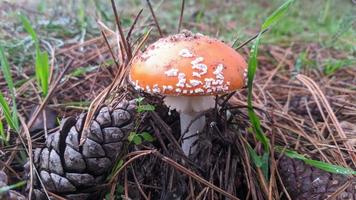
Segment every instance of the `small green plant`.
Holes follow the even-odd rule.
[[[128,137],[128,141],[137,145],[141,144],[143,141],[150,142],[154,141],[154,137],[149,133],[144,131],[139,133],[136,131],[132,131],[129,135]],[[153,105],[149,104],[145,104],[143,103],[144,97],[140,97],[136,98],[137,107],[136,111],[138,112],[136,113],[150,112],[155,110],[155,108]],[[140,118],[136,117],[136,119],[137,119],[135,123],[136,127],[134,130],[137,130],[139,125],[138,120]]]
[[[42,96],[44,97],[46,96],[48,92],[49,78],[49,74],[50,74],[48,53],[45,51],[41,51],[40,49],[40,45],[38,37],[31,24],[29,20],[25,15],[19,13],[19,17],[25,29],[31,37],[35,45],[35,73],[37,82],[39,86],[42,91]]]
[[[128,137],[128,141],[131,143],[135,143],[133,144],[137,145],[141,144],[144,141],[149,142],[153,142],[154,140],[154,138],[150,133],[146,132],[136,133],[138,132],[131,132]]]
[[[144,97],[139,97],[136,99],[137,105],[137,112],[140,113],[144,112],[153,111],[155,110],[155,107],[153,105],[149,104],[143,104]]]
[[[352,63],[356,63],[356,62],[349,59],[344,59],[346,60],[337,60],[335,61],[331,60],[327,61],[324,65],[324,70],[323,68],[324,74],[328,76],[333,74],[338,70],[342,68],[347,67],[352,65]]]

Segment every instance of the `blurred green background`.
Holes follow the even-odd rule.
[[[111,6],[110,0],[14,0],[10,1],[1,1],[0,6],[0,43],[10,55],[18,55],[17,61],[19,65],[26,61],[26,57],[32,54],[31,49],[32,43],[28,35],[24,30],[18,16],[18,11],[27,15],[43,43],[47,42],[58,48],[68,43],[73,43],[87,40],[100,35],[99,29],[96,20],[100,20],[114,30],[114,18]],[[272,28],[265,36],[263,42],[269,44],[282,45],[315,43],[320,48],[331,48],[346,53],[350,59],[354,59],[356,46],[356,4],[349,0],[297,0],[289,11],[287,16]],[[219,38],[231,44],[236,40],[238,44],[258,32],[258,28],[264,19],[274,10],[284,2],[283,0],[224,0],[220,1],[208,0],[186,0],[183,27],[195,31]],[[128,29],[141,8],[145,9],[135,30],[136,35],[148,30],[147,26],[153,23],[146,0],[116,0],[118,10],[121,15],[123,26]],[[166,34],[176,33],[181,5],[181,0],[151,0],[159,22],[162,28]]]

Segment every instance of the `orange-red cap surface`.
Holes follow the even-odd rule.
[[[187,32],[163,38],[152,44],[142,53],[134,58],[131,68],[130,75],[130,80],[137,90],[139,89],[149,93],[159,93],[159,94],[176,96],[180,95],[185,96],[210,95],[225,93],[244,87],[247,70],[247,65],[243,57],[232,48],[224,43],[200,34],[194,34]]]

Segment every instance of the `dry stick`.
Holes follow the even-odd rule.
[[[242,150],[241,148],[241,150],[243,154],[242,159],[243,157],[244,162],[242,162],[243,168],[245,175],[247,186],[249,188],[248,192],[246,196],[247,198],[251,196],[252,199],[258,199],[255,190],[255,182],[252,180],[251,179],[256,176],[254,175],[252,175],[252,169],[250,163],[252,163],[252,161],[251,161],[247,151],[247,147],[244,145],[248,143],[247,142],[245,138],[240,134],[239,137]],[[252,188],[254,190],[251,192]]]
[[[134,29],[135,26],[138,21],[139,18],[142,13],[143,9],[142,8],[136,16],[135,19],[128,32],[126,37],[126,41],[129,41],[131,34]]]
[[[283,60],[280,60],[276,68],[273,70],[272,71],[268,77],[267,81],[266,81],[262,87],[262,90],[266,90],[265,89],[270,82],[271,82],[272,78],[274,78],[274,76],[279,70],[283,65],[285,62],[290,52],[287,50],[284,55],[282,59]]]
[[[185,6],[185,0],[182,0],[181,9],[179,21],[178,28],[178,34],[180,31],[183,19],[184,10]]]
[[[337,197],[341,196],[341,193],[345,191],[352,183],[353,181],[349,179],[347,182],[340,187],[330,196],[325,200],[332,200],[337,199]]]
[[[30,135],[28,127],[27,127],[24,119],[21,115],[19,118],[19,119],[23,128],[23,132],[24,132],[26,137],[28,148],[27,153],[29,157],[30,167],[30,187],[28,196],[30,200],[31,198],[32,200],[33,184],[33,165],[32,148],[33,150],[32,146],[31,135]],[[21,136],[20,137],[21,139]]]
[[[343,139],[347,138],[347,137],[340,125],[340,124],[333,111],[329,103],[323,94],[320,89],[314,81],[308,77],[303,75],[297,75],[296,78],[305,84],[310,91],[311,91],[313,96],[316,102],[318,103],[318,96],[325,108],[329,114],[331,119],[335,127],[335,128],[339,134],[339,136]],[[356,165],[356,156],[353,152],[353,146],[346,142],[345,144],[346,148],[347,146],[348,152],[354,165],[355,167]],[[341,156],[342,160],[343,160],[346,166],[347,166],[346,162],[343,156]],[[315,91],[316,89],[316,94],[312,91]],[[340,155],[342,155],[339,148]],[[327,124],[327,121],[324,122]],[[338,143],[334,144],[337,145],[337,144]]]
[[[135,182],[139,191],[144,198],[145,200],[149,200],[149,199],[145,193],[144,192],[138,180],[134,170],[132,166],[132,164],[130,168]]]
[[[228,198],[236,200],[238,200],[240,199],[233,195],[218,187],[202,178],[198,175],[188,169],[171,159],[161,154],[157,151],[152,151],[152,155],[153,154],[159,158],[164,162],[170,165],[176,169],[177,170],[191,177],[202,184],[209,187],[214,190],[222,194]]]
[[[319,152],[326,161],[330,162],[325,154],[320,150],[316,144],[314,139],[312,137],[305,133],[304,129],[301,127],[299,125],[290,115],[280,112],[277,110],[276,109],[273,113],[279,117],[290,120],[296,127],[298,130],[293,129],[287,125],[278,123],[273,124],[277,127],[279,127],[287,130],[292,131],[298,135],[299,135],[311,142],[314,146]],[[235,99],[237,103],[242,104],[240,105],[245,105],[246,103],[241,100],[237,99]],[[263,109],[261,105],[254,105],[257,107],[253,109],[260,108],[262,111]]]
[[[111,47],[110,49],[110,45],[106,36],[104,32],[105,31],[101,31],[102,37],[103,37],[106,44],[109,48],[108,47],[111,56],[118,70],[119,69],[120,69],[119,63],[117,62],[116,57],[115,57],[113,52],[112,49]]]
[[[94,99],[89,107],[88,112],[86,119],[84,123],[83,130],[80,140],[80,145],[82,145],[85,141],[89,133],[89,127],[94,116],[95,112],[100,104],[108,95],[114,86],[115,82],[118,78],[119,77],[123,67],[119,67],[121,66],[117,63],[116,58],[113,53],[112,49],[105,34],[103,30],[101,32],[103,37],[104,37],[105,42],[108,47],[110,51],[110,54],[116,65],[119,70],[119,71],[116,75],[113,82],[105,89]],[[101,25],[99,21],[98,23],[100,25]]]
[[[114,0],[111,0],[112,8],[115,15],[116,25],[117,23],[117,28],[118,28],[121,39],[120,41],[122,42],[123,46],[124,49],[129,59],[131,56],[131,52],[129,52],[127,41],[125,39],[123,31],[121,26],[120,19],[118,13],[116,9],[116,5]]]
[[[32,146],[31,137],[29,132],[29,128],[26,124],[24,119],[20,114],[19,119],[20,120],[22,127],[23,125],[23,130],[25,133],[28,143],[29,150],[28,148],[27,148],[25,143],[21,135],[22,134],[19,134],[19,138],[16,140],[20,140],[25,150],[25,151],[29,157],[30,161],[30,171],[31,181],[30,179],[31,186],[29,195],[31,198],[32,192],[33,175],[33,171],[35,171],[40,183],[44,190],[44,192],[47,198],[50,199],[44,184],[41,179],[39,174],[36,168],[33,168],[32,163],[33,163],[32,159]],[[30,197],[29,199],[31,199]]]
[[[49,100],[52,96],[56,88],[56,87],[59,83],[62,78],[71,65],[73,61],[74,60],[70,60],[64,68],[63,70],[56,80],[45,98],[39,107],[37,108],[27,124],[28,129],[29,129],[33,126],[34,122],[37,118],[39,114],[44,108],[47,104]]]
[[[288,199],[288,200],[292,200],[292,197],[291,199],[290,195],[287,190],[280,175],[278,170],[276,170],[276,172],[278,179],[285,194]]]
[[[137,151],[133,153],[134,156],[124,163],[119,170],[115,172],[116,173],[112,176],[114,177],[118,176],[120,172],[124,169],[135,160],[143,156],[149,155],[152,154],[156,156],[162,160],[164,162],[170,165],[179,171],[188,175],[197,181],[206,186],[218,192],[231,199],[237,200],[241,200],[240,199],[227,192],[220,188],[207,181],[188,169],[169,158],[163,155],[156,150],[154,149],[152,150],[145,150]],[[112,179],[108,182],[112,184],[113,179]]]
[[[135,155],[132,157],[121,166],[112,176],[111,181],[110,179],[109,184],[113,184],[113,182],[115,179],[123,169],[124,169],[135,160],[143,156],[145,156],[151,154],[155,151],[157,150],[140,150],[142,151],[137,151],[127,155],[126,157],[129,157],[131,155]]]
[[[8,170],[16,176],[16,178],[20,180],[24,178],[19,176],[21,175],[19,175],[10,165],[5,162],[1,160],[0,161],[0,166],[2,166],[4,167],[0,170],[3,171],[7,169]],[[4,148],[3,150],[5,150]]]
[[[112,184],[109,195],[110,195],[110,198],[108,199],[116,199],[114,197],[116,189],[117,181],[118,177],[115,177],[113,182],[115,182],[115,184]]]
[[[119,73],[117,73],[112,83],[105,89],[94,99],[90,105],[88,110],[86,119],[84,123],[82,135],[80,139],[80,147],[84,143],[89,133],[89,127],[94,116],[95,112],[99,106],[110,93],[111,91],[119,85],[122,85],[125,76],[128,72],[129,67],[124,68],[124,64],[120,67],[123,68],[119,70]],[[151,31],[150,29],[134,52],[133,56],[137,55],[136,54],[142,46],[147,39]],[[127,66],[130,66],[131,58],[129,62],[128,61]],[[111,48],[110,45],[109,48]]]
[[[56,200],[67,200],[67,199],[60,196],[54,193],[48,191],[48,194],[52,195],[50,196],[52,197]],[[49,197],[48,199],[50,199]]]
[[[265,32],[269,30],[268,28],[264,30],[260,33],[255,34],[255,35],[246,41],[241,44],[237,47],[236,46],[235,50],[238,50],[253,40],[259,36],[257,35],[260,35],[261,33],[261,35],[265,33]]]
[[[155,22],[155,24],[159,32],[161,38],[162,36],[163,38],[163,34],[160,28],[159,24],[155,15],[154,11],[150,2],[150,0],[146,0],[148,5],[153,18]]]
[[[128,179],[127,174],[127,170],[125,167],[124,176],[124,191],[125,199],[129,199],[128,190]]]

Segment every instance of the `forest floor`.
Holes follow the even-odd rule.
[[[354,160],[356,137],[356,15],[356,4],[351,1],[296,1],[285,17],[264,34],[258,56],[258,67],[254,83],[253,104],[260,119],[263,130],[271,141],[271,146],[295,151],[308,158],[355,170],[356,166]],[[47,126],[49,132],[57,127],[61,119],[88,111],[91,103],[113,80],[117,69],[100,30],[106,32],[111,46],[116,46],[115,29],[115,17],[109,1],[80,0],[76,1],[17,0],[17,1],[0,1],[0,44],[9,63],[13,84],[13,90],[9,85],[5,74],[0,72],[0,90],[10,104],[14,88],[19,119],[25,124],[32,116],[35,108],[45,104],[44,109],[51,110]],[[208,166],[209,173],[199,175],[229,192],[241,197],[248,194],[247,190],[263,196],[267,193],[279,194],[285,192],[279,184],[278,173],[273,172],[278,164],[271,153],[271,174],[275,174],[270,182],[261,181],[262,173],[251,164],[254,157],[248,156],[249,143],[259,155],[263,154],[262,146],[254,136],[250,136],[251,128],[247,114],[247,90],[242,90],[230,97],[228,109],[234,116],[233,120],[241,130],[242,137],[237,136],[238,144],[229,144],[226,133],[220,138],[209,138],[220,142],[210,155],[223,157],[222,161],[217,159],[216,166]],[[259,28],[264,19],[285,1],[280,0],[272,1],[255,1],[229,0],[223,1],[200,0],[186,2],[181,28],[218,38],[235,48],[259,32]],[[116,2],[124,33],[128,32],[138,13],[143,10],[131,35],[134,46],[152,27],[152,31],[144,46],[160,38],[146,1],[137,0],[129,1],[121,0]],[[27,160],[26,154],[16,152],[24,150],[14,131],[8,131],[3,110],[0,114],[1,119],[0,170],[5,170],[9,177],[9,185],[13,185],[23,180],[23,166]],[[177,33],[182,1],[151,0],[151,2],[163,35],[167,35]],[[50,99],[45,99],[36,79],[35,65],[36,43],[23,25],[20,14],[27,17],[38,38],[40,50],[48,53],[50,66],[49,87]],[[239,175],[246,178],[239,183],[229,180],[226,166],[234,166],[232,161],[236,155],[240,156],[238,167],[246,169]],[[237,50],[247,59],[250,53],[252,42]],[[35,135],[31,140],[33,147],[41,146],[41,136]],[[228,183],[246,190],[240,193],[228,187]],[[35,122],[29,132],[42,127],[40,120]],[[159,166],[160,162],[156,160],[148,160],[150,166]],[[132,147],[131,151],[145,149],[141,147]],[[259,183],[260,187],[252,187],[252,183]],[[197,160],[209,155],[202,153]],[[144,182],[148,185],[155,182],[151,180]],[[158,176],[157,172],[152,172],[151,177]],[[24,192],[23,185],[16,189]],[[209,193],[201,186],[201,192]],[[241,149],[235,145],[243,145]]]

